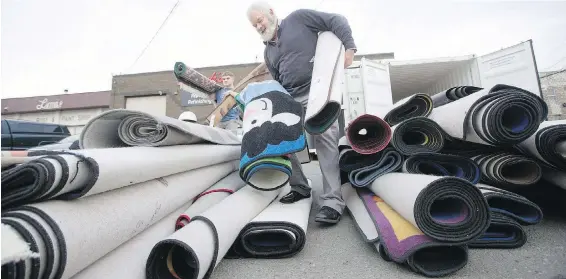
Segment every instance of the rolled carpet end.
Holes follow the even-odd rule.
[[[557,120],[553,121],[545,121],[540,124],[538,131],[526,140],[518,144],[519,149],[524,153],[536,157],[552,167],[566,171],[566,120]]]
[[[364,187],[368,186],[378,177],[384,174],[396,171],[401,168],[403,161],[403,156],[393,148],[389,147],[377,153],[369,155],[359,155],[362,156],[371,156],[373,161],[372,162],[361,167],[353,170],[348,173],[348,178],[353,187]],[[354,162],[349,163],[353,164]]]
[[[405,120],[416,117],[425,117],[429,115],[432,110],[433,101],[429,95],[422,93],[417,93],[401,100],[394,104],[394,108],[387,113],[383,119],[391,126],[395,126]]]
[[[371,191],[380,197],[399,214],[418,228],[426,235],[438,241],[459,244],[470,242],[480,237],[487,229],[490,223],[490,213],[488,203],[478,188],[470,182],[460,178],[452,177],[439,177],[427,175],[400,173],[390,173],[377,178],[370,187]]]
[[[438,176],[452,176],[462,178],[474,184],[478,183],[481,177],[481,172],[478,165],[470,159],[465,157],[453,155],[433,153],[420,153],[411,156],[405,160],[402,168],[404,173],[422,174]]]
[[[371,154],[376,153],[384,149],[389,143],[391,139],[391,129],[388,123],[376,116],[369,114],[365,114],[358,117],[351,122],[348,128],[346,136],[353,150],[361,154]]]
[[[176,62],[174,65],[174,73],[177,79],[187,84],[193,85],[201,89],[211,93],[215,92],[223,88],[215,82],[210,79],[194,69],[188,66],[182,62]]]
[[[459,86],[457,87],[452,87],[447,90],[433,95],[432,98],[435,108],[449,103],[477,92],[483,89],[478,87],[470,86]]]
[[[531,225],[538,224],[543,219],[543,213],[541,209],[537,204],[518,194],[484,184],[477,184],[476,186],[481,190],[489,205],[491,211],[513,218],[523,225]]]
[[[272,191],[284,187],[291,177],[292,165],[290,159],[287,157],[272,157],[258,160],[256,162],[240,168],[240,176],[248,185],[257,190],[266,191]]]
[[[447,137],[441,127],[432,120],[425,117],[416,117],[404,121],[392,128],[393,132],[391,139],[391,144],[401,153],[405,155],[410,155],[423,152],[428,152],[435,153],[439,151],[444,147],[444,143]]]
[[[542,169],[536,161],[530,158],[520,155],[513,154],[505,152],[500,152],[493,154],[481,154],[470,158],[477,163],[482,171],[482,181],[487,184],[491,185],[495,185],[507,188],[514,188],[532,185],[538,182],[542,177]]]
[[[508,216],[496,212],[492,212],[490,225],[486,232],[478,239],[470,243],[468,247],[475,248],[488,248],[509,249],[522,247],[527,242],[527,237],[525,232],[520,224]]]

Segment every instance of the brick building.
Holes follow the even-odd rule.
[[[549,109],[549,120],[557,120],[566,119],[566,69],[563,70],[550,72],[543,72],[539,73],[542,92],[543,98],[548,105]]]

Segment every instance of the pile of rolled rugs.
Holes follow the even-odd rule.
[[[290,163],[288,155],[306,148],[306,141],[301,127],[304,117],[301,105],[293,100],[290,95],[277,92],[267,92],[247,103],[251,107],[266,103],[280,122],[260,126],[249,124],[270,120],[250,112],[245,127],[247,131],[241,139],[230,131],[134,110],[120,109],[106,111],[90,120],[81,132],[78,150],[13,152],[6,154],[12,164],[3,165],[2,180],[2,278],[123,278],[208,278],[223,258],[282,258],[294,256],[304,248],[312,199],[305,199],[293,204],[283,204],[278,200],[289,191]],[[279,143],[267,144],[270,135],[279,137]],[[277,123],[285,123],[285,130]],[[274,128],[284,135],[274,133]],[[291,140],[281,142],[281,137]]]
[[[566,120],[547,121],[548,107],[539,96],[521,88],[500,84],[489,88],[466,86],[455,87],[431,96],[424,94],[415,94],[399,101],[381,113],[361,115],[348,124],[346,134],[339,142],[339,163],[343,187],[342,192],[348,208],[363,239],[375,247],[382,259],[405,266],[415,272],[428,277],[439,277],[455,273],[468,263],[468,248],[490,248],[509,249],[522,247],[528,239],[523,226],[535,225],[542,221],[543,214],[540,207],[519,193],[543,180],[566,190]]]

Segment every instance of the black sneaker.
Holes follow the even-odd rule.
[[[341,217],[340,213],[334,209],[327,206],[323,206],[315,217],[315,221],[318,222],[330,224],[334,224],[338,223]]]
[[[310,193],[307,195],[306,196],[299,193],[295,191],[290,191],[290,192],[281,198],[280,201],[281,203],[288,204],[296,202],[303,199],[308,198],[311,196]]]

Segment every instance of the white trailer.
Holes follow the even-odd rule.
[[[486,88],[501,83],[523,88],[541,96],[541,89],[535,57],[532,44],[532,39],[482,56],[473,55],[414,60],[386,60],[374,61],[363,58],[359,61],[355,61],[346,71],[345,88],[342,107],[343,111],[343,119],[340,119],[341,125],[341,136],[350,121],[365,113],[377,113],[380,107],[389,105],[401,99],[416,93],[434,94],[455,86],[469,85]],[[309,138],[309,153],[316,153],[315,147]]]

